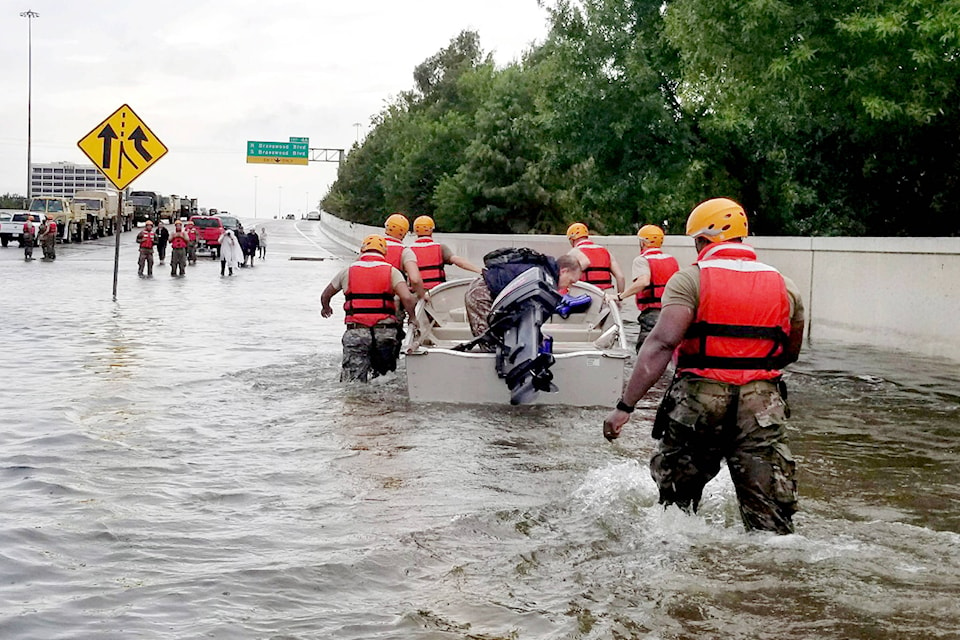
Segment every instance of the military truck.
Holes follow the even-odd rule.
[[[120,213],[120,225],[121,231],[127,231],[131,229],[133,224],[133,206],[124,201],[124,212],[118,212],[119,204],[119,193],[112,190],[83,190],[76,193],[73,197],[72,202],[75,206],[81,203],[87,210],[88,221],[96,219],[96,236],[112,235],[114,231],[115,218]]]
[[[48,213],[57,221],[58,240],[65,243],[74,242],[82,242],[85,236],[89,238],[89,224],[85,205],[78,204],[75,208],[68,199],[57,196],[36,196],[30,199],[29,211],[41,222]]]
[[[158,193],[150,191],[129,191],[127,198],[134,207],[134,225],[139,224],[149,220],[157,220],[159,215],[161,203],[161,199]]]

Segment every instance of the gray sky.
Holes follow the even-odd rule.
[[[24,0],[20,5],[3,0],[0,27],[0,192],[26,193],[28,20],[18,14],[29,9],[41,14],[33,20],[32,160],[41,163],[58,161],[89,162],[76,143],[121,105],[128,103],[170,151],[132,183],[131,188],[198,197],[200,206],[225,209],[243,218],[266,218],[313,208],[337,175],[335,163],[276,166],[246,164],[246,141],[285,141],[292,137],[309,137],[311,147],[348,148],[369,129],[370,120],[392,97],[413,87],[413,67],[444,47],[464,28],[478,31],[482,47],[502,65],[518,58],[523,50],[546,35],[546,12],[533,0],[267,0]]]

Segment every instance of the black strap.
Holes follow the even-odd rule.
[[[699,347],[696,353],[680,354],[677,361],[677,368],[701,368],[757,370],[776,370],[784,365],[784,354],[789,338],[781,327],[723,324],[710,323],[701,321],[692,324],[685,335],[685,339],[699,339]],[[707,341],[708,337],[724,337],[768,340],[772,342],[771,350],[764,357],[734,357],[712,356],[706,354]]]

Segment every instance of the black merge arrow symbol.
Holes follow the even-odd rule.
[[[140,126],[137,126],[135,130],[129,135],[129,139],[134,141],[135,148],[144,160],[148,162],[152,159],[152,155],[146,150],[143,143],[147,140],[147,137]]]
[[[110,168],[112,141],[117,139],[117,135],[110,124],[107,124],[97,137],[103,139],[103,155],[101,168],[105,170]]]

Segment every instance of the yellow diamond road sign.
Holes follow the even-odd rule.
[[[166,147],[139,118],[126,103],[118,109],[77,143],[80,148],[115,186],[118,190],[122,190],[168,151]]]

